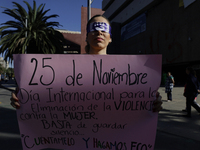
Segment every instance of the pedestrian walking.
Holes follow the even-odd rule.
[[[187,69],[186,67],[186,72],[187,76],[185,90],[184,95],[186,98],[186,105],[187,115],[184,115],[184,117],[191,117],[191,106],[193,106],[200,114],[200,105],[195,101],[195,97],[197,97],[197,94],[200,93],[199,86],[199,81],[197,80],[196,73],[193,68],[189,67]]]
[[[187,112],[187,103],[185,109],[184,109],[181,111]],[[186,85],[185,83],[183,96],[186,97],[184,96]],[[194,100],[196,102],[198,94],[198,92]],[[200,89],[200,88],[199,87],[199,89]]]

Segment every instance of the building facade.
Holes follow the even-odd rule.
[[[60,30],[56,30],[59,31],[61,33],[62,33],[63,36],[65,40],[63,42],[63,53],[66,54],[80,54],[81,44],[81,32],[76,31]]]
[[[200,47],[200,27],[200,8],[200,1],[182,0],[103,0],[102,4],[102,8],[105,12],[104,15],[111,21],[113,38],[117,39],[117,42],[113,43],[110,46],[108,50],[109,53],[124,54],[162,54],[163,71],[167,72],[171,71],[175,78],[176,84],[184,84],[186,76],[185,69],[187,66],[191,66],[195,68],[200,79],[200,55],[199,51]]]

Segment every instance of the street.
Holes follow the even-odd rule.
[[[18,124],[15,110],[10,104],[11,91],[8,90],[1,87],[0,90],[0,150],[22,150],[21,141],[19,133]],[[13,89],[15,88],[10,88]]]

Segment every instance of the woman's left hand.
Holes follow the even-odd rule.
[[[161,107],[162,104],[162,100],[161,102],[162,97],[161,97],[159,92],[157,92],[156,97],[156,99],[153,103],[153,112],[160,112],[158,111],[162,110],[162,105]]]

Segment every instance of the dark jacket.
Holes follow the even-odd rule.
[[[187,96],[185,97],[190,96],[195,96],[196,97],[198,93],[199,85],[199,83],[197,79],[194,75],[190,74],[189,74],[186,81],[186,84],[184,96]]]

